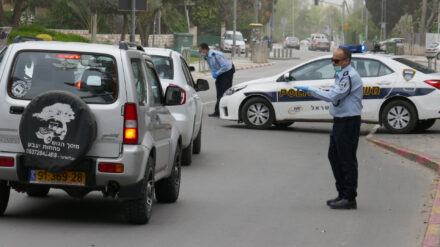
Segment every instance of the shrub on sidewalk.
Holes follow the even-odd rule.
[[[54,41],[77,42],[84,42],[88,43],[92,42],[90,40],[79,35],[71,34],[66,34],[46,29],[44,27],[36,25],[22,25],[24,26],[20,26],[18,30],[12,30],[10,35],[8,39],[8,44],[12,42],[16,36],[30,36],[35,37],[42,34],[50,35]]]

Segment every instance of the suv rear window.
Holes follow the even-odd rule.
[[[173,62],[171,58],[170,57],[160,56],[154,56],[154,54],[151,58],[153,62],[155,69],[160,79],[168,79],[172,80],[173,78],[174,71],[173,70]]]
[[[26,51],[21,53],[16,57],[13,70],[9,79],[8,92],[10,96],[17,99],[30,100],[42,93],[51,90],[58,90],[70,92],[80,97],[87,103],[111,103],[115,101],[118,92],[117,83],[116,63],[112,57],[104,55],[75,53]]]

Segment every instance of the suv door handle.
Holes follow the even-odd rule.
[[[21,115],[24,111],[24,107],[18,106],[11,106],[10,109],[10,114],[16,114]]]

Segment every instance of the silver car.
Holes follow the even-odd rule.
[[[192,154],[199,154],[201,151],[203,103],[197,92],[210,89],[207,80],[199,79],[195,82],[190,71],[194,71],[194,67],[189,67],[183,58],[179,53],[169,49],[159,48],[145,48],[145,51],[151,56],[153,63],[160,78],[162,87],[165,88],[172,84],[181,88],[182,95],[183,99],[179,105],[171,106],[166,106],[175,118],[178,127],[182,135],[182,165],[190,165],[192,160]]]
[[[126,219],[131,223],[144,224],[150,220],[154,197],[160,202],[175,202],[178,198],[180,186],[182,137],[166,105],[179,105],[182,99],[179,87],[169,86],[165,95],[151,60],[141,48],[122,42],[119,47],[106,45],[44,41],[32,41],[10,45],[0,53],[0,68],[3,73],[0,82],[1,101],[0,112],[2,119],[0,123],[0,215],[5,212],[11,188],[19,192],[24,192],[33,197],[45,197],[51,188],[62,189],[74,198],[82,198],[91,191],[101,191],[105,197],[117,197],[123,201]]]

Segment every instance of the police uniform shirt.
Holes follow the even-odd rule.
[[[230,61],[226,58],[222,52],[218,51],[214,51],[210,49],[207,58],[206,56],[206,60],[212,72],[214,72],[218,75],[220,75],[232,69],[232,65]]]
[[[350,65],[349,65],[340,72],[336,73],[334,86],[331,90],[327,91],[322,90],[315,88],[310,88],[309,91],[313,97],[329,102],[331,102],[330,107],[330,114],[334,117],[338,117],[361,116],[362,106],[363,86],[362,81],[357,71]]]

